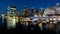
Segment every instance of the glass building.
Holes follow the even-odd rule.
[[[9,28],[15,28],[16,27],[16,23],[18,19],[17,17],[18,15],[16,13],[16,6],[10,5],[9,5],[7,9],[7,28],[11,29]]]

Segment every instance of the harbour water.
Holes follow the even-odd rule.
[[[43,33],[43,32],[47,33],[51,32],[49,33],[56,33],[56,31],[54,30],[45,29],[43,26],[41,31],[40,27],[33,25],[24,26],[20,23],[18,23],[16,24],[16,28],[10,29],[7,28],[7,21],[4,17],[4,22],[2,22],[2,18],[0,18],[0,31],[3,32],[39,32]]]

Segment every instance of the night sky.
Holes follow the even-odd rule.
[[[28,8],[32,9],[30,8],[34,7],[37,9],[38,9],[42,7],[44,8],[48,6],[54,6],[57,2],[60,3],[60,1],[58,0],[0,0],[0,12],[1,12],[5,13],[8,5],[15,5],[18,11],[19,10],[23,9],[23,8],[25,4]]]

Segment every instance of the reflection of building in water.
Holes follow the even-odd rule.
[[[16,7],[11,5],[9,5],[7,9],[7,27],[10,28],[15,28],[16,24],[18,21],[18,16],[16,11]]]
[[[28,9],[25,5],[22,11],[23,17],[29,17],[30,13],[29,7]]]

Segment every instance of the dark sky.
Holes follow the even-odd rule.
[[[18,10],[24,9],[23,8],[25,4],[28,8],[30,8],[34,7],[38,9],[42,7],[44,7],[44,8],[48,6],[54,6],[58,1],[60,4],[60,1],[58,0],[0,0],[0,11],[1,9],[0,13],[1,11],[5,13],[6,11],[7,6],[10,4],[11,5],[15,5],[17,9]]]

